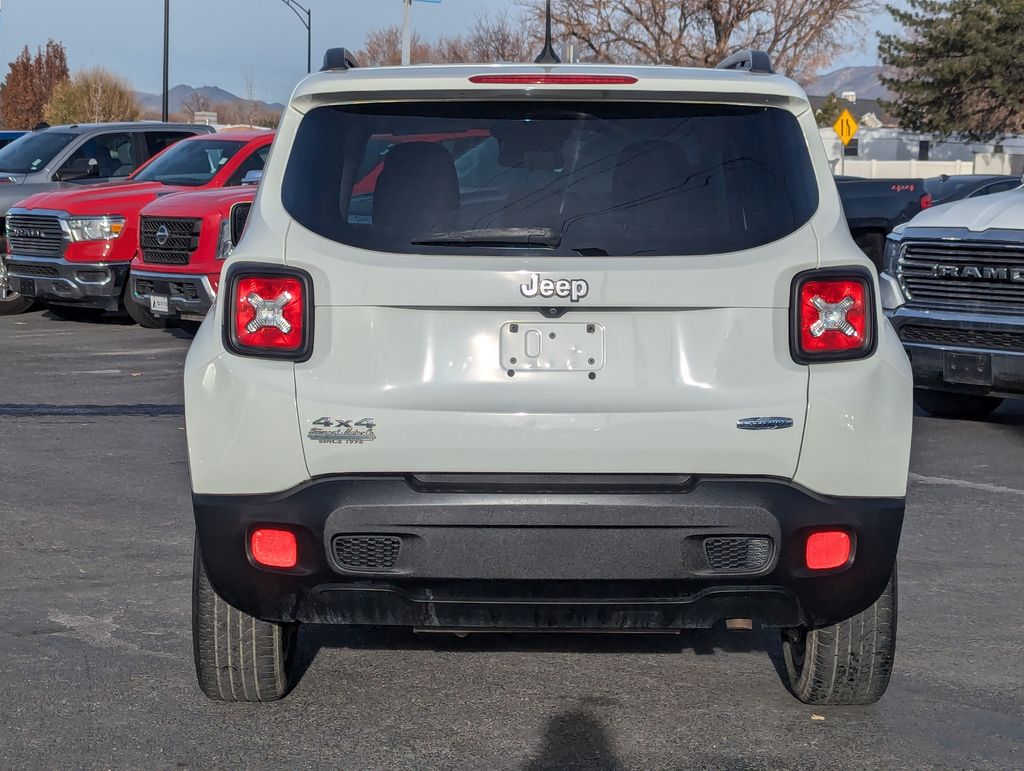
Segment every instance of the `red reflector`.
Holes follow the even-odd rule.
[[[236,280],[234,295],[234,328],[237,344],[242,347],[286,352],[299,350],[303,346],[304,338],[303,324],[305,299],[302,282],[296,278],[284,276],[270,276],[262,277],[244,276]]]
[[[469,77],[470,82],[478,84],[544,85],[629,85],[637,83],[637,78],[631,76],[613,75],[568,75],[528,74],[516,75],[507,74],[503,75],[481,75]]]
[[[808,281],[801,285],[799,295],[799,322],[800,344],[803,352],[813,354],[820,353],[854,351],[868,346],[867,287],[863,281],[854,279],[823,279]]]
[[[933,199],[930,194],[926,194],[921,196],[920,201],[920,206],[922,210],[926,209],[931,207],[933,203]]]
[[[279,568],[293,568],[297,563],[297,544],[295,536],[291,531],[275,529],[264,528],[253,530],[250,542],[253,559],[258,563],[265,566]]]
[[[849,534],[843,531],[823,531],[810,534],[806,543],[805,563],[808,568],[814,570],[820,570],[833,569],[844,565],[849,561],[851,550],[851,543]]]

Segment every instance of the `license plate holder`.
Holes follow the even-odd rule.
[[[956,353],[946,351],[944,355],[943,366],[943,378],[945,382],[962,384],[991,386],[993,382],[991,354],[974,354]]]
[[[32,297],[38,296],[37,288],[35,279],[17,278],[18,285],[17,290],[21,295]]]
[[[605,330],[602,325],[590,322],[508,322],[502,326],[500,334],[500,357],[502,369],[513,371],[576,371],[591,372],[603,369],[605,362]]]
[[[150,310],[154,313],[162,313],[166,314],[169,313],[169,298],[165,296],[151,295],[150,298]]]

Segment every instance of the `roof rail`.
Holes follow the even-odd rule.
[[[772,63],[768,54],[762,51],[747,49],[733,54],[717,64],[715,68],[747,71],[755,73],[774,73]]]
[[[320,71],[341,71],[359,67],[354,57],[346,48],[330,48],[324,53],[323,64]]]

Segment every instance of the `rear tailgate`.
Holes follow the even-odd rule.
[[[792,476],[796,469],[807,403],[808,370],[792,361],[789,351],[789,293],[793,275],[818,264],[818,245],[810,222],[819,196],[805,134],[791,112],[762,105],[618,102],[605,100],[365,103],[316,107],[298,125],[282,187],[282,203],[293,221],[287,232],[286,262],[311,275],[316,300],[312,358],[295,366],[297,407],[308,469],[312,476],[351,472],[690,473]],[[782,417],[780,430],[744,430],[738,420]],[[523,242],[524,230],[546,234]]]

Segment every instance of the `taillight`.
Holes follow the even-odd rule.
[[[798,275],[794,282],[793,301],[793,329],[791,337],[791,347],[795,361],[805,363],[863,358],[871,354],[875,347],[874,324],[874,300],[871,280],[867,272],[857,268],[810,271]]]
[[[931,195],[926,193],[920,197],[919,203],[922,210],[929,208],[933,205],[933,198]]]
[[[234,266],[224,280],[228,292],[225,298],[225,342],[230,351],[242,355],[303,361],[309,358],[311,351],[312,293],[310,277],[304,272],[249,263]]]

